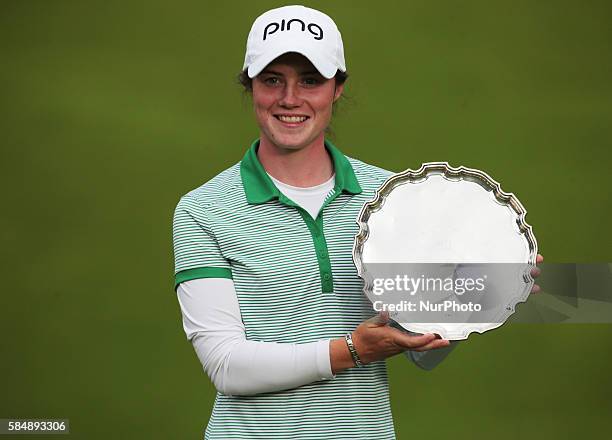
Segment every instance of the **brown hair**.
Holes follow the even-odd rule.
[[[245,92],[252,92],[252,78],[248,77],[247,68],[239,73],[238,77],[238,81],[244,88]],[[337,70],[335,77],[336,86],[345,83],[348,78],[348,73]]]

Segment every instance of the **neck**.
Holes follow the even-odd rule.
[[[324,134],[322,133],[317,139],[307,146],[297,149],[281,148],[274,144],[262,134],[260,141],[257,155],[262,165],[267,172],[278,180],[289,185],[299,187],[309,187],[319,185],[329,180],[334,172],[332,160],[324,145]]]

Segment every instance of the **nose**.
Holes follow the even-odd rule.
[[[279,101],[279,105],[283,107],[289,108],[293,108],[301,106],[301,99],[299,95],[298,84],[294,82],[287,82],[285,86],[280,100]]]

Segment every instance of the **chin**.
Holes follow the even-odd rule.
[[[281,135],[273,138],[274,142],[277,146],[283,148],[296,150],[294,149],[300,149],[304,147],[310,143],[307,137],[285,136]]]

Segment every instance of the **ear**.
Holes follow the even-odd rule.
[[[343,92],[344,88],[344,84],[340,84],[335,86],[334,99],[333,101],[335,102],[339,99]]]

